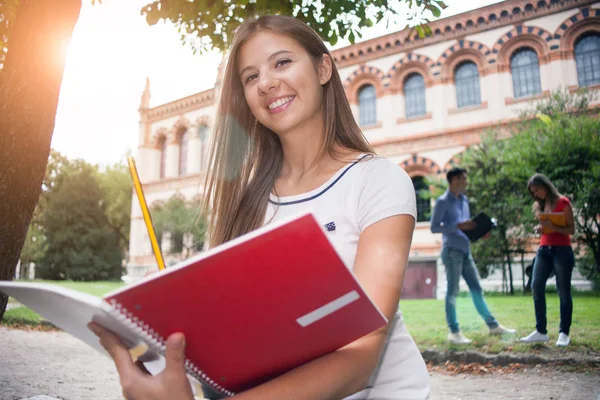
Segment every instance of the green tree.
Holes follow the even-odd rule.
[[[222,51],[227,49],[235,30],[242,22],[250,17],[267,13],[290,15],[312,27],[326,42],[335,45],[339,39],[347,39],[353,44],[357,38],[362,38],[361,30],[385,19],[388,24],[399,17],[405,18],[414,25],[417,32],[422,37],[431,33],[430,29],[421,23],[430,21],[425,17],[426,13],[437,18],[446,6],[442,0],[398,0],[394,1],[380,0],[326,1],[289,0],[276,2],[268,0],[211,1],[166,0],[158,0],[150,3],[142,8],[141,12],[151,26],[162,20],[169,20],[178,27],[182,42],[189,44],[196,51],[204,52],[212,47]],[[408,16],[406,10],[399,11],[401,5],[409,6]]]
[[[162,204],[158,204],[152,207],[152,219],[159,243],[162,243],[163,236],[168,233],[170,236],[170,249],[169,253],[176,254],[184,252],[186,256],[195,251],[201,250],[203,246],[206,230],[206,219],[199,215],[200,205],[198,201],[186,202],[181,196],[174,196],[166,202]]]
[[[28,277],[28,272],[30,263],[38,264],[43,259],[46,248],[46,238],[43,232],[41,224],[32,221],[27,232],[26,238],[20,255],[21,269],[21,277]]]
[[[591,256],[587,258],[588,262],[580,264],[582,273],[588,278],[600,283],[600,188],[598,184],[600,180],[600,121],[597,108],[590,111],[589,105],[593,95],[584,90],[572,96],[566,89],[555,92],[526,113],[522,118],[527,121],[520,127],[520,133],[511,138],[512,144],[510,156],[520,168],[515,168],[515,174],[521,172],[521,178],[525,185],[528,177],[537,172],[544,174],[555,184],[560,192],[571,199],[575,218],[575,231],[574,240],[580,245],[579,249],[584,253],[589,252]]]
[[[27,266],[31,262],[36,263],[40,262],[44,255],[45,250],[47,246],[44,226],[42,221],[45,210],[49,200],[60,185],[65,177],[71,172],[83,168],[87,164],[82,160],[69,160],[58,151],[51,149],[49,158],[42,184],[40,196],[32,217],[21,253],[20,260],[23,266]]]
[[[562,193],[572,200],[575,217],[575,239],[585,261],[579,264],[581,272],[589,279],[600,281],[600,187],[600,120],[597,116],[597,109],[590,109],[592,96],[584,91],[572,95],[567,90],[557,90],[522,113],[521,122],[512,128],[508,137],[506,131],[498,129],[482,138],[481,144],[466,151],[460,164],[469,171],[469,186],[467,190],[471,203],[473,216],[480,210],[498,219],[498,226],[489,239],[475,243],[472,249],[482,276],[486,276],[495,267],[507,268],[510,292],[514,290],[512,279],[512,265],[514,260],[529,250],[528,245],[534,242],[533,228],[536,223],[532,210],[532,200],[527,189],[528,178],[538,171],[551,179]]]
[[[40,276],[47,279],[69,279],[79,281],[106,280],[119,280],[122,272],[122,256],[118,243],[118,237],[110,227],[102,207],[103,195],[97,182],[95,167],[81,166],[65,175],[61,184],[49,200],[43,215],[43,224],[47,240],[47,248],[39,268]]]
[[[474,217],[479,212],[484,212],[491,217],[497,219],[497,227],[488,238],[480,240],[473,244],[472,249],[473,256],[477,263],[480,274],[484,277],[488,276],[495,268],[501,268],[503,279],[507,284],[505,288],[510,294],[514,294],[513,269],[513,261],[516,256],[524,253],[532,230],[532,213],[527,192],[523,190],[523,183],[521,178],[513,173],[513,165],[506,155],[511,146],[510,140],[499,140],[496,133],[491,132],[483,136],[480,144],[467,150],[461,160],[462,166],[467,169],[469,178],[467,193],[470,199],[471,213]]]
[[[98,175],[98,181],[103,196],[102,207],[107,218],[108,223],[110,227],[119,239],[119,246],[123,254],[127,253],[129,245],[129,239],[131,207],[133,183],[127,166],[122,163],[118,163],[110,166],[103,172]]]

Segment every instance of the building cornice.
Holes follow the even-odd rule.
[[[521,24],[528,20],[558,13],[570,9],[587,6],[595,3],[595,0],[560,0],[554,3],[549,0],[536,1],[520,0],[507,0],[499,3],[438,20],[428,24],[433,34],[425,38],[419,38],[416,32],[406,29],[339,49],[332,52],[332,56],[338,68],[342,68],[363,63],[375,59],[403,52],[409,52],[415,49],[450,40],[462,40],[466,36],[506,26]]]
[[[152,108],[144,109],[140,109],[141,119],[148,122],[154,122],[175,116],[179,116],[185,113],[212,105],[216,102],[215,89],[212,88],[165,104],[163,104]]]

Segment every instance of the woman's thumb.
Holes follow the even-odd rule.
[[[176,333],[169,336],[166,343],[166,356],[165,354],[166,362],[166,373],[172,373],[183,374],[185,377],[185,336],[181,333]]]

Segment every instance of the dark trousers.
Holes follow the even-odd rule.
[[[547,334],[546,301],[545,292],[547,280],[553,271],[556,276],[557,289],[560,301],[560,332],[569,334],[572,318],[573,305],[571,291],[571,279],[574,266],[574,254],[571,246],[541,246],[538,251],[535,260],[533,271],[533,279],[532,284],[536,323],[536,328],[540,333]]]

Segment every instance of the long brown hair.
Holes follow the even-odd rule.
[[[331,55],[320,37],[307,25],[291,17],[275,15],[266,15],[245,21],[238,29],[234,37],[222,84],[222,91],[210,154],[209,165],[210,169],[204,187],[205,194],[204,215],[210,215],[209,235],[209,245],[213,247],[253,230],[263,225],[269,196],[282,165],[283,153],[280,139],[275,133],[258,122],[252,113],[246,101],[242,84],[237,68],[239,49],[255,34],[264,30],[294,38],[312,58],[316,67],[323,59],[323,54]],[[333,64],[331,78],[323,87],[323,105],[324,136],[319,156],[330,155],[337,158],[335,146],[366,153],[374,153],[354,119],[337,69]]]
[[[540,212],[544,212],[546,201],[549,200],[551,204],[556,204],[561,195],[549,178],[542,174],[536,173],[529,179],[528,184],[528,189],[535,202],[534,204]],[[546,199],[541,199],[535,196],[531,190],[531,186],[541,187],[545,189],[547,193]]]

